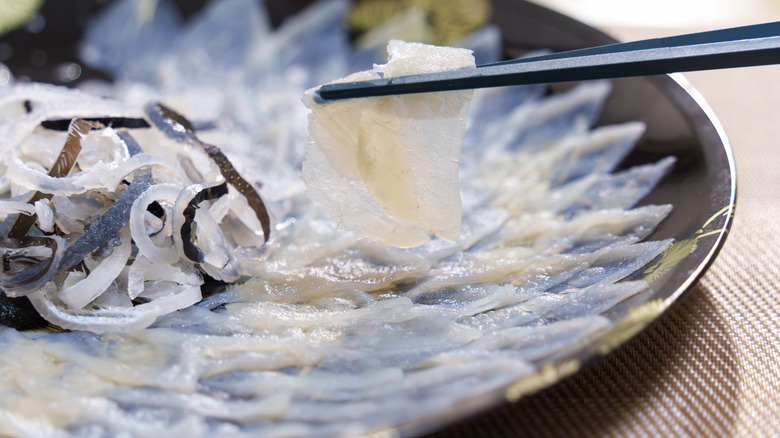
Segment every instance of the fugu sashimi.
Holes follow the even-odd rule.
[[[462,208],[459,190],[459,158],[472,91],[463,91],[358,99],[327,103],[314,102],[315,90],[309,90],[303,100],[311,110],[309,125],[312,141],[307,145],[306,160],[303,164],[303,177],[309,196],[326,207],[341,225],[361,237],[373,238],[385,244],[401,247],[420,246],[434,235],[448,241],[457,241],[460,232]],[[418,74],[475,66],[471,50],[433,46],[392,40],[388,46],[389,60],[387,64],[375,66],[373,70],[353,74],[338,82],[353,81]]]

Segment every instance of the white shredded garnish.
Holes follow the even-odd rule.
[[[35,214],[37,215],[38,226],[42,231],[50,233],[53,232],[54,222],[54,215],[52,210],[49,205],[49,199],[42,199],[35,202],[34,206],[35,210]]]

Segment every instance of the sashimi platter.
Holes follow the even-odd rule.
[[[544,388],[617,348],[663,314],[696,281],[718,250],[732,217],[734,186],[730,150],[705,104],[676,77],[657,78],[657,99],[699,124],[657,121],[658,111],[610,110],[627,93],[621,81],[591,81],[561,86],[536,85],[326,101],[316,98],[322,84],[430,73],[502,60],[513,38],[507,26],[490,22],[490,4],[480,2],[457,32],[437,27],[425,2],[415,2],[355,36],[367,13],[346,0],[320,0],[273,25],[264,3],[254,0],[213,0],[184,20],[175,2],[164,0],[116,0],[105,5],[87,24],[78,49],[83,63],[111,78],[85,80],[69,87],[24,80],[0,62],[0,133],[0,437],[345,437],[377,433],[411,437]],[[664,133],[686,131],[694,146],[670,148]],[[547,17],[565,17],[519,2],[514,7]],[[637,97],[630,105],[652,107],[652,100]],[[526,47],[530,57],[545,47]]]

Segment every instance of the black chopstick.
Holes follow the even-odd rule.
[[[526,58],[437,73],[325,85],[318,90],[318,100],[324,101],[341,99],[430,92],[542,83],[562,82],[636,76],[643,76],[678,72],[764,65],[780,63],[780,22],[755,25],[626,43],[622,43]]]
[[[623,43],[619,43],[530,57],[526,57],[510,60],[480,65],[480,67],[517,63],[549,59],[557,59],[569,57],[621,52],[668,47],[675,47],[720,42],[780,36],[780,21],[760,24],[752,25],[666,37],[649,39]]]

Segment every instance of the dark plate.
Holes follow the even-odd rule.
[[[642,203],[649,204],[673,204],[673,212],[648,239],[653,240],[674,238],[676,243],[630,279],[647,279],[651,290],[616,306],[605,315],[615,322],[613,329],[592,343],[556,354],[537,374],[517,382],[509,387],[472,399],[467,403],[410,424],[398,425],[400,435],[416,435],[436,429],[549,386],[593,363],[626,342],[663,316],[696,282],[711,264],[724,242],[733,217],[736,193],[735,173],[731,150],[720,123],[700,94],[680,74],[612,80],[614,91],[598,123],[602,125],[641,120],[647,124],[647,133],[623,164],[624,167],[654,161],[672,154],[679,160],[673,170]],[[517,0],[494,0],[493,20],[503,31],[506,55],[513,58],[529,51],[544,48],[560,51],[612,43],[617,41],[600,31],[568,17],[531,3]],[[93,2],[49,1],[44,7],[48,30],[39,36],[18,31],[1,39],[13,46],[14,56],[7,61],[17,76],[24,75],[34,80],[57,82],[53,68],[61,62],[77,61],[74,48],[86,19],[101,6]],[[269,7],[277,18],[300,8],[306,1],[282,2],[269,0]],[[31,51],[46,48],[49,57],[43,65],[31,66],[28,62]],[[203,1],[187,3],[186,13],[198,8]],[[573,84],[556,84],[552,90],[567,88]],[[96,74],[86,69],[82,77]]]

